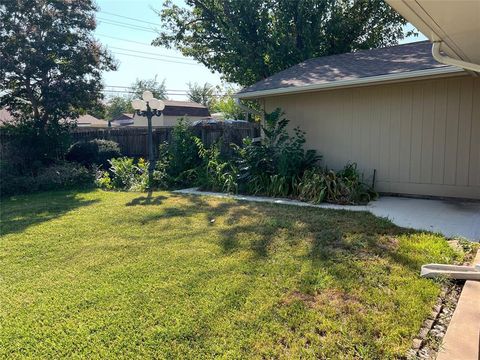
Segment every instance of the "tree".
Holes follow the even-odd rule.
[[[7,107],[16,120],[25,143],[35,147],[28,156],[38,157],[32,160],[48,160],[60,152],[58,147],[65,146],[63,138],[71,124],[68,120],[76,119],[79,113],[95,104],[101,96],[101,73],[105,70],[114,70],[116,66],[108,52],[102,48],[92,35],[96,26],[95,17],[96,7],[92,0],[13,0],[1,2],[0,8],[0,107]],[[15,127],[10,127],[11,132]]]
[[[134,93],[134,97],[141,98],[144,91],[148,90],[152,92],[154,97],[158,99],[167,99],[167,92],[165,82],[165,78],[161,83],[157,79],[157,74],[153,79],[146,79],[142,80],[138,79],[132,84],[132,88]]]
[[[213,86],[208,83],[201,85],[197,83],[188,83],[187,85],[188,87],[187,96],[190,101],[202,104],[209,108],[212,106],[215,101],[215,90],[214,86]]]
[[[91,115],[99,119],[104,119],[106,115],[107,107],[107,106],[103,101],[103,99],[98,99],[96,103],[93,104],[89,107],[84,110],[84,113],[87,114]]]
[[[236,92],[234,88],[230,87],[225,87],[222,91],[223,95],[216,100],[211,108],[211,112],[218,112],[222,113],[226,120],[227,119],[241,120],[245,119],[246,113],[236,104],[232,95]]]
[[[167,0],[159,12],[164,31],[152,43],[158,46],[174,47],[181,51],[183,55],[192,57],[206,66],[211,70],[220,72],[228,82],[249,85],[309,58],[360,50],[395,44],[404,37],[403,28],[406,21],[382,0],[301,0],[297,1],[285,0],[186,0],[187,7],[181,7],[171,0]]]
[[[112,120],[118,117],[124,113],[133,113],[133,109],[131,105],[131,100],[132,99],[120,96],[116,96],[109,99],[106,109],[106,120]]]

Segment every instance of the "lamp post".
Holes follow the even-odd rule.
[[[152,177],[155,166],[155,162],[153,148],[152,118],[154,116],[161,116],[162,111],[165,107],[164,102],[153,97],[153,94],[149,91],[144,91],[142,95],[142,99],[136,99],[132,100],[131,104],[137,115],[146,117],[148,121],[148,135],[147,139],[148,153],[148,158],[149,164],[148,168],[149,178],[149,183],[152,184]]]

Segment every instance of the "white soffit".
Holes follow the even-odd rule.
[[[450,56],[470,63],[480,64],[480,0],[385,0],[390,5],[428,38],[432,41],[443,41],[445,45],[442,49]]]

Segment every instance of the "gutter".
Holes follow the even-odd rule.
[[[351,87],[392,81],[400,81],[418,77],[439,76],[443,76],[453,74],[463,73],[465,69],[453,66],[444,67],[407,72],[408,73],[402,72],[392,74],[375,76],[363,78],[358,78],[310,85],[286,87],[264,90],[237,93],[232,96],[236,99],[246,99],[294,93],[308,92],[346,87]]]
[[[262,116],[263,118],[263,112],[257,110],[249,107],[241,103],[241,98],[236,96],[237,95],[236,93],[233,97],[235,102],[238,107],[247,113],[251,113]]]
[[[448,56],[440,54],[442,43],[444,42],[440,41],[434,41],[432,47],[432,55],[436,61],[444,64],[458,67],[475,72],[480,73],[480,65],[452,58]]]

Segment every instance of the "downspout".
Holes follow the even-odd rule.
[[[249,107],[242,104],[240,98],[234,98],[234,100],[237,106],[241,109],[247,113],[247,121],[248,119],[248,113],[251,113],[259,115],[261,118],[261,123],[263,123],[264,119],[264,112],[256,110],[256,109],[249,108]],[[262,135],[261,133],[260,136],[261,137],[252,137],[253,142],[257,142],[261,141]]]
[[[432,55],[436,61],[448,65],[450,65],[462,68],[466,70],[474,71],[475,72],[480,73],[480,65],[478,64],[471,63],[456,59],[450,57],[442,54],[440,52],[442,41],[434,41],[432,48]]]
[[[240,98],[234,98],[234,100],[237,106],[244,111],[248,113],[252,113],[261,116],[263,120],[263,112],[259,111],[255,109],[250,108],[242,104]]]

